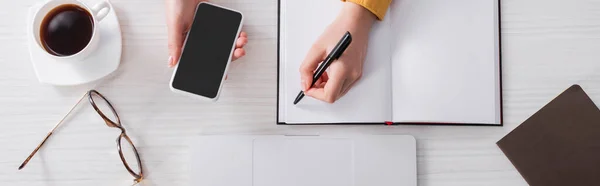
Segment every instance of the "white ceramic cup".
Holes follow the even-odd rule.
[[[99,42],[100,38],[99,30],[98,26],[98,22],[102,21],[111,10],[110,5],[106,1],[102,1],[91,8],[85,4],[78,0],[49,0],[44,2],[34,15],[32,29],[31,33],[39,48],[45,52],[50,58],[54,58],[60,61],[78,61],[84,59],[95,50]],[[66,5],[69,4],[73,4],[78,6],[84,9],[89,12],[92,17],[93,21],[92,37],[86,46],[82,50],[75,54],[67,56],[57,56],[47,52],[43,46],[41,39],[40,33],[41,25],[43,20],[51,10],[58,7],[62,5]]]

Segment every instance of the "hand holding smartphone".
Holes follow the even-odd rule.
[[[235,47],[236,41],[240,33],[243,21],[243,15],[238,11],[205,2],[200,2],[197,7],[194,20],[184,43],[182,52],[170,82],[170,88],[174,92],[214,101],[218,99]]]

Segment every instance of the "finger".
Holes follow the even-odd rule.
[[[184,34],[183,26],[181,25],[171,25],[168,29],[168,44],[170,57],[169,66],[171,67],[175,65],[179,60],[181,53],[184,37],[183,32]]]
[[[320,84],[328,81],[328,77],[327,72],[324,72],[321,77],[316,81],[318,82],[315,82],[315,85],[320,85]]]
[[[243,31],[240,33],[240,37],[247,37],[247,33]]]
[[[320,85],[322,83],[327,82],[325,81],[324,80],[322,77],[318,79],[317,80],[314,84],[313,86],[314,88],[314,85]]]
[[[317,79],[318,80],[314,83],[313,88],[314,86],[315,85],[320,84],[324,82],[322,79],[323,78],[321,78]]]
[[[325,84],[323,88],[313,88],[309,89],[306,93],[306,95],[326,102],[331,103],[335,102],[339,97],[344,79],[344,78],[341,74],[341,73],[334,76],[330,77],[329,81]]]
[[[305,91],[304,92],[306,96],[312,97],[319,100],[324,101],[324,87],[326,85],[320,84],[324,86],[315,86]]]
[[[311,95],[314,94],[324,94],[324,88],[327,83],[328,82],[323,82],[319,83],[315,83],[310,89],[305,92],[305,95],[310,96],[308,92],[312,92]]]
[[[313,46],[309,51],[303,62],[300,67],[301,83],[302,90],[305,91],[310,88],[310,85],[312,82],[313,75],[315,70],[318,66],[318,64],[324,60],[326,53],[325,55],[325,50],[320,48],[320,47]]]
[[[322,74],[321,78],[323,78],[323,81],[326,82],[328,81],[329,77],[327,71],[326,71]]]
[[[323,82],[320,84],[315,84],[314,88],[315,87],[321,88],[325,87],[325,86],[327,82]]]
[[[241,48],[245,46],[247,44],[248,40],[246,37],[241,37],[241,36],[237,39],[236,44],[236,48]]]
[[[343,84],[346,80],[345,76],[341,73],[337,73],[332,77],[331,77],[327,83],[324,88],[325,94],[325,101],[329,103],[332,103],[339,99]]]
[[[310,91],[312,89],[317,89],[321,88],[320,89],[324,88],[327,83],[326,81],[324,82],[316,83],[308,90],[306,91]]]
[[[244,56],[245,54],[245,50],[242,48],[238,48],[236,49],[235,49],[232,57],[232,61],[234,61]]]

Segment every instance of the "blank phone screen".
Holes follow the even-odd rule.
[[[210,98],[215,98],[218,94],[220,86],[236,40],[239,27],[241,23],[242,16],[240,13],[214,6],[209,4],[201,3],[198,7],[193,23],[190,30],[175,74],[172,83],[173,88],[195,94]]]

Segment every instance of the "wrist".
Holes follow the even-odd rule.
[[[341,11],[338,17],[345,20],[346,24],[347,24],[357,29],[369,31],[372,25],[376,20],[376,16],[371,12],[367,9],[360,5],[352,2],[345,2]]]

